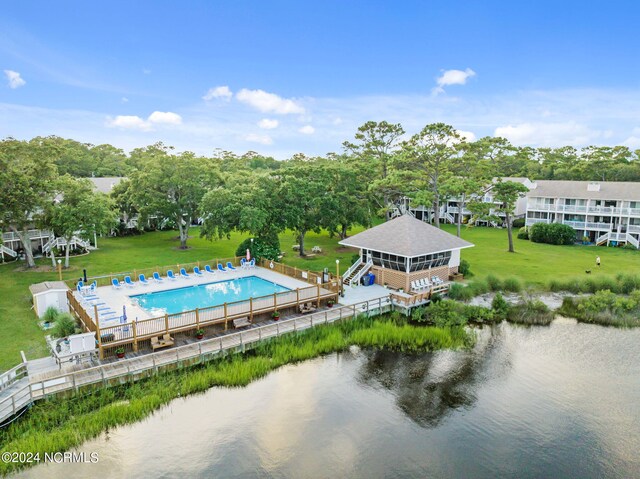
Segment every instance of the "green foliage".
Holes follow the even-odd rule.
[[[567,297],[563,299],[563,304],[558,310],[560,314],[578,319],[579,321],[584,322],[623,327],[636,327],[640,326],[640,290],[634,290],[627,296],[620,295],[608,290],[601,290],[592,295],[579,299]]]
[[[460,283],[452,283],[449,288],[448,295],[449,298],[454,300],[465,301],[470,299],[473,297],[471,289],[465,285]]]
[[[599,291],[608,290],[618,294],[628,294],[636,289],[640,289],[640,276],[636,275],[620,274],[614,278],[603,276],[589,277],[580,279],[576,278],[564,280],[551,280],[546,287],[553,292],[567,291],[576,294],[592,294]]]
[[[248,248],[250,250],[252,257],[260,259],[277,260],[281,251],[279,237],[276,235],[270,238],[254,238],[252,243],[252,238],[248,238],[241,242],[235,252],[235,256],[245,256]]]
[[[551,323],[554,318],[554,313],[542,301],[538,300],[526,299],[517,304],[510,306],[507,315],[507,320],[514,323],[525,324],[547,325]]]
[[[53,322],[57,319],[60,314],[60,313],[57,308],[53,307],[55,306],[51,306],[46,309],[42,319],[46,322],[52,323]]]
[[[536,223],[529,228],[529,237],[531,241],[538,243],[542,243],[558,245],[572,245],[576,240],[576,234],[572,227],[559,223],[553,223],[549,224],[545,223]]]
[[[517,237],[518,239],[529,240],[529,232],[527,227],[525,226],[524,226],[520,228],[517,234]]]
[[[465,276],[466,277],[472,276],[471,269],[471,267],[469,261],[463,259],[460,261],[459,270],[458,268],[459,273]]]
[[[502,320],[506,319],[508,315],[510,307],[509,305],[502,295],[498,291],[495,295],[492,301],[491,309],[494,313],[495,319]]]
[[[69,336],[75,333],[76,325],[75,318],[71,314],[67,313],[59,314],[55,321],[54,325],[51,331],[51,336],[55,338],[64,338]]]
[[[486,277],[486,282],[489,290],[492,291],[498,291],[502,290],[503,286],[503,284],[500,279],[495,276],[491,274]]]
[[[525,227],[526,221],[526,219],[524,218],[517,218],[513,220],[512,225],[515,228],[521,228]]]
[[[466,305],[463,311],[463,313],[467,321],[471,323],[491,323],[498,319],[503,319],[501,318],[497,318],[493,310],[482,306]]]
[[[61,400],[54,398],[37,402],[25,417],[0,431],[0,452],[11,451],[49,453],[65,451],[118,426],[140,421],[175,398],[205,391],[214,386],[236,387],[245,386],[284,365],[314,358],[321,355],[343,350],[352,344],[364,347],[383,348],[402,351],[431,351],[446,348],[456,349],[471,347],[475,339],[462,328],[450,328],[416,327],[401,321],[396,314],[375,318],[361,317],[348,321],[324,325],[264,342],[248,353],[231,355],[202,364],[165,372],[137,382],[109,388],[99,388],[86,395],[77,395]],[[6,474],[25,466],[15,463],[0,463],[0,474]]]
[[[502,286],[503,291],[512,292],[516,293],[522,291],[523,287],[521,282],[516,278],[512,277],[508,278],[507,278],[503,281]]]

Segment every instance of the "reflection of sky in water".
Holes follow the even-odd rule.
[[[496,328],[480,330],[478,344],[473,351],[446,351],[419,355],[353,350],[282,368],[245,388],[215,388],[202,395],[176,400],[142,423],[116,429],[108,435],[84,444],[79,450],[100,452],[100,464],[40,466],[22,474],[26,477],[258,477],[593,477],[640,477],[640,363],[637,359],[640,330],[624,330],[587,325],[555,324],[550,327],[521,328],[505,324]]]
[[[132,300],[136,301],[140,306],[154,316],[181,312],[190,310],[240,301],[286,291],[290,289],[255,276],[241,278],[158,292],[131,296]]]

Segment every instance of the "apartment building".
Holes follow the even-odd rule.
[[[561,223],[571,226],[576,232],[576,241],[586,241],[600,245],[614,245],[630,244],[638,248],[640,236],[640,182],[600,182],[539,180],[532,185],[526,199],[526,225],[530,226],[536,223]]]

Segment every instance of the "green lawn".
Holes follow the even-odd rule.
[[[477,278],[492,274],[502,277],[516,276],[528,283],[543,284],[554,278],[584,276],[586,268],[592,270],[593,275],[613,275],[640,271],[640,252],[609,248],[543,245],[515,239],[516,254],[507,253],[506,231],[488,228],[463,229],[463,237],[477,246],[463,251],[463,257],[469,261]],[[79,278],[84,267],[90,276],[133,269],[234,256],[236,247],[246,236],[233,234],[230,239],[208,241],[198,237],[198,230],[194,228],[191,233],[194,237],[189,240],[190,249],[183,251],[177,249],[176,231],[160,232],[125,238],[106,238],[98,240],[100,249],[85,256],[71,259],[72,269],[63,273],[65,279]],[[56,272],[18,272],[16,262],[0,266],[0,370],[5,370],[20,362],[20,349],[31,359],[47,354],[42,332],[38,327],[35,315],[32,311],[28,286],[33,283],[57,279]],[[307,259],[300,258],[291,250],[295,240],[292,232],[281,235],[282,250],[286,252],[283,262],[301,268],[319,271],[326,267],[335,273],[336,259],[340,259],[340,268],[342,272],[350,265],[353,252],[338,247],[338,237],[331,238],[324,232],[320,234],[310,233],[306,240],[307,251],[317,244],[323,249],[323,253]],[[595,258],[599,254],[602,260],[601,269],[595,269]],[[39,265],[49,265],[49,260],[39,260]],[[445,226],[446,231],[454,233],[455,227]],[[350,235],[361,230],[356,228]]]

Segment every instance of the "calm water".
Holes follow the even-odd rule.
[[[23,473],[21,477],[44,478],[196,477],[371,478],[385,477],[432,478],[446,477],[463,478],[640,477],[640,330],[622,330],[558,321],[549,327],[520,328],[506,324],[479,332],[478,346],[471,352],[441,352],[414,356],[396,353],[356,350],[286,367],[243,389],[214,388],[201,395],[177,400],[142,423],[120,428],[83,445],[79,451],[99,452],[99,464],[40,466]]]
[[[141,307],[155,315],[169,313],[169,314],[238,301],[247,300],[252,297],[259,297],[290,290],[280,285],[255,276],[250,276],[231,280],[210,283],[164,291],[130,296],[136,299]]]

